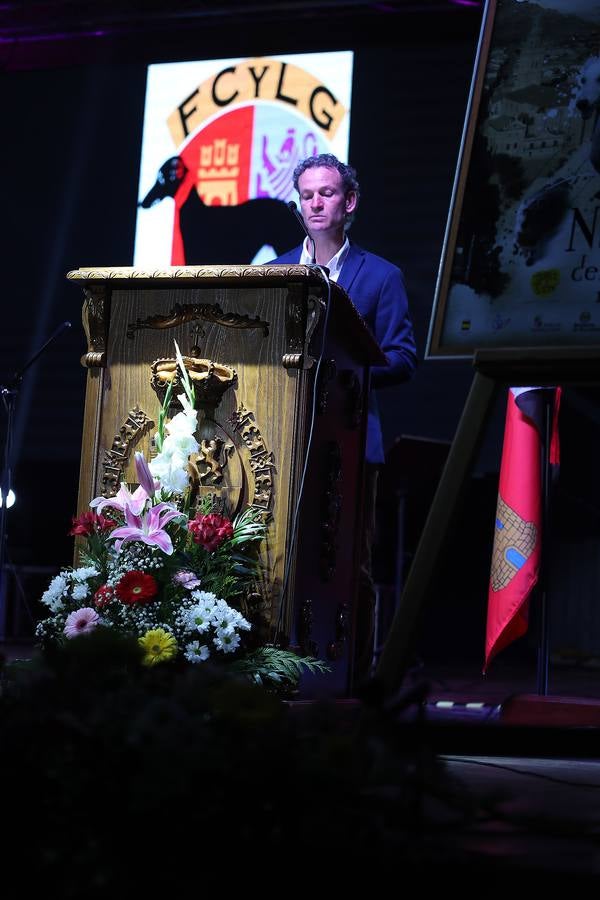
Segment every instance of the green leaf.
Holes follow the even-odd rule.
[[[159,415],[158,424],[158,431],[155,438],[155,442],[158,453],[162,452],[162,450],[164,439],[164,428],[172,396],[173,388],[173,383],[169,381],[165,394]]]
[[[193,408],[195,404],[195,390],[188,373],[179,347],[176,341],[174,341],[177,361],[181,374],[181,381],[188,401]]]
[[[290,651],[272,646],[264,646],[248,653],[245,657],[230,663],[231,670],[249,677],[256,682],[259,678],[264,684],[265,679],[277,682],[282,682],[287,686],[296,686],[303,671],[307,670],[312,673],[322,673],[331,671],[330,666],[323,661],[312,657],[302,657]]]

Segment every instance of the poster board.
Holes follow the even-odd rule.
[[[600,5],[594,0],[488,0],[484,13],[439,270],[425,358],[470,358],[477,349],[501,347],[587,347],[600,344]]]

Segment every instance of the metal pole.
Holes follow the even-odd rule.
[[[24,375],[26,371],[55,339],[65,330],[71,327],[70,321],[64,321],[26,363],[15,373],[9,384],[0,386],[0,394],[6,410],[7,416],[5,443],[3,457],[3,468],[0,478],[0,487],[2,491],[2,502],[0,506],[0,599],[4,607],[2,621],[6,620],[6,605],[8,601],[8,594],[6,578],[7,523],[8,495],[12,485],[11,471],[12,467],[12,448],[14,415],[18,390]]]
[[[554,391],[546,393],[544,400],[544,438],[542,448],[542,551],[540,563],[540,574],[539,585],[540,607],[539,628],[537,658],[537,693],[544,696],[548,694],[549,650],[549,640],[550,620],[547,587],[548,562],[551,556],[550,505],[550,446],[552,431],[552,421],[554,397]]]

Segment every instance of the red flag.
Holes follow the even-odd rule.
[[[542,452],[545,420],[545,403],[551,391],[553,399],[552,438],[548,450],[550,464],[557,465],[559,457],[557,420],[561,389],[557,388],[509,388],[501,464],[488,600],[484,673],[495,655],[527,631],[529,610],[528,598],[538,579],[541,553],[542,503]]]

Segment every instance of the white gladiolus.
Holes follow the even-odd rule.
[[[182,412],[177,413],[164,427],[167,434],[164,438],[161,451],[149,464],[150,473],[159,481],[162,488],[173,493],[182,493],[188,488],[188,480],[187,467],[189,456],[199,450],[199,445],[194,435],[197,425],[197,412],[191,405],[186,395],[181,393],[178,398],[183,408]]]
[[[177,493],[182,493],[188,488],[187,458],[179,454],[172,454],[164,451],[148,464],[152,475],[158,479],[162,488],[170,492]]]

